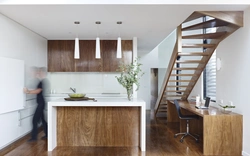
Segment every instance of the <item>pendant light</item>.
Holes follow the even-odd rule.
[[[78,33],[76,39],[75,37],[75,42],[74,55],[74,59],[80,59],[80,55],[79,46],[79,42]],[[81,23],[79,21],[75,21],[74,24],[78,25]]]
[[[122,58],[122,52],[121,41],[120,32],[120,28],[119,31],[119,36],[117,40],[117,58]],[[123,22],[119,21],[116,23],[120,26],[122,23]]]
[[[96,44],[95,58],[98,59],[100,59],[101,58],[100,53],[100,44],[99,31],[99,25],[102,23],[99,21],[96,22],[97,27],[97,31]]]

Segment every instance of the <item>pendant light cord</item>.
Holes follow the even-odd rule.
[[[78,38],[78,25],[81,23],[79,21],[75,21],[74,23],[76,26],[75,30],[76,28],[76,38]]]
[[[99,25],[102,23],[100,21],[96,21],[97,29],[97,37],[99,37]]]
[[[121,31],[120,25],[123,23],[120,21],[117,22],[118,26],[118,36],[121,37],[120,33],[121,35],[120,31]]]

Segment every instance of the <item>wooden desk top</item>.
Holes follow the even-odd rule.
[[[230,112],[232,113],[226,114],[222,113],[219,108],[218,108],[211,106],[207,109],[199,109],[195,108],[195,102],[191,101],[179,101],[179,103],[180,107],[189,111],[202,117],[206,115],[241,115],[236,113]],[[173,101],[169,101],[172,103],[173,103]]]

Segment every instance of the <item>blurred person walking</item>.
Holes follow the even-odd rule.
[[[42,124],[45,135],[41,138],[46,140],[47,136],[47,123],[44,118],[44,112],[45,104],[45,100],[43,95],[46,90],[46,88],[48,84],[48,82],[46,78],[47,74],[47,71],[45,67],[42,67],[38,69],[37,78],[40,79],[36,89],[32,90],[30,90],[26,88],[23,89],[24,93],[29,94],[35,94],[37,95],[36,100],[38,105],[37,106],[32,120],[32,124],[33,128],[32,127],[31,138],[27,141],[35,141],[37,140],[38,130],[38,124],[41,119],[42,123]]]

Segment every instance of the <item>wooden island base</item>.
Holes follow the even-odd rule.
[[[139,146],[140,119],[140,111],[139,107],[57,107],[57,146],[115,146],[113,147],[122,146]]]

